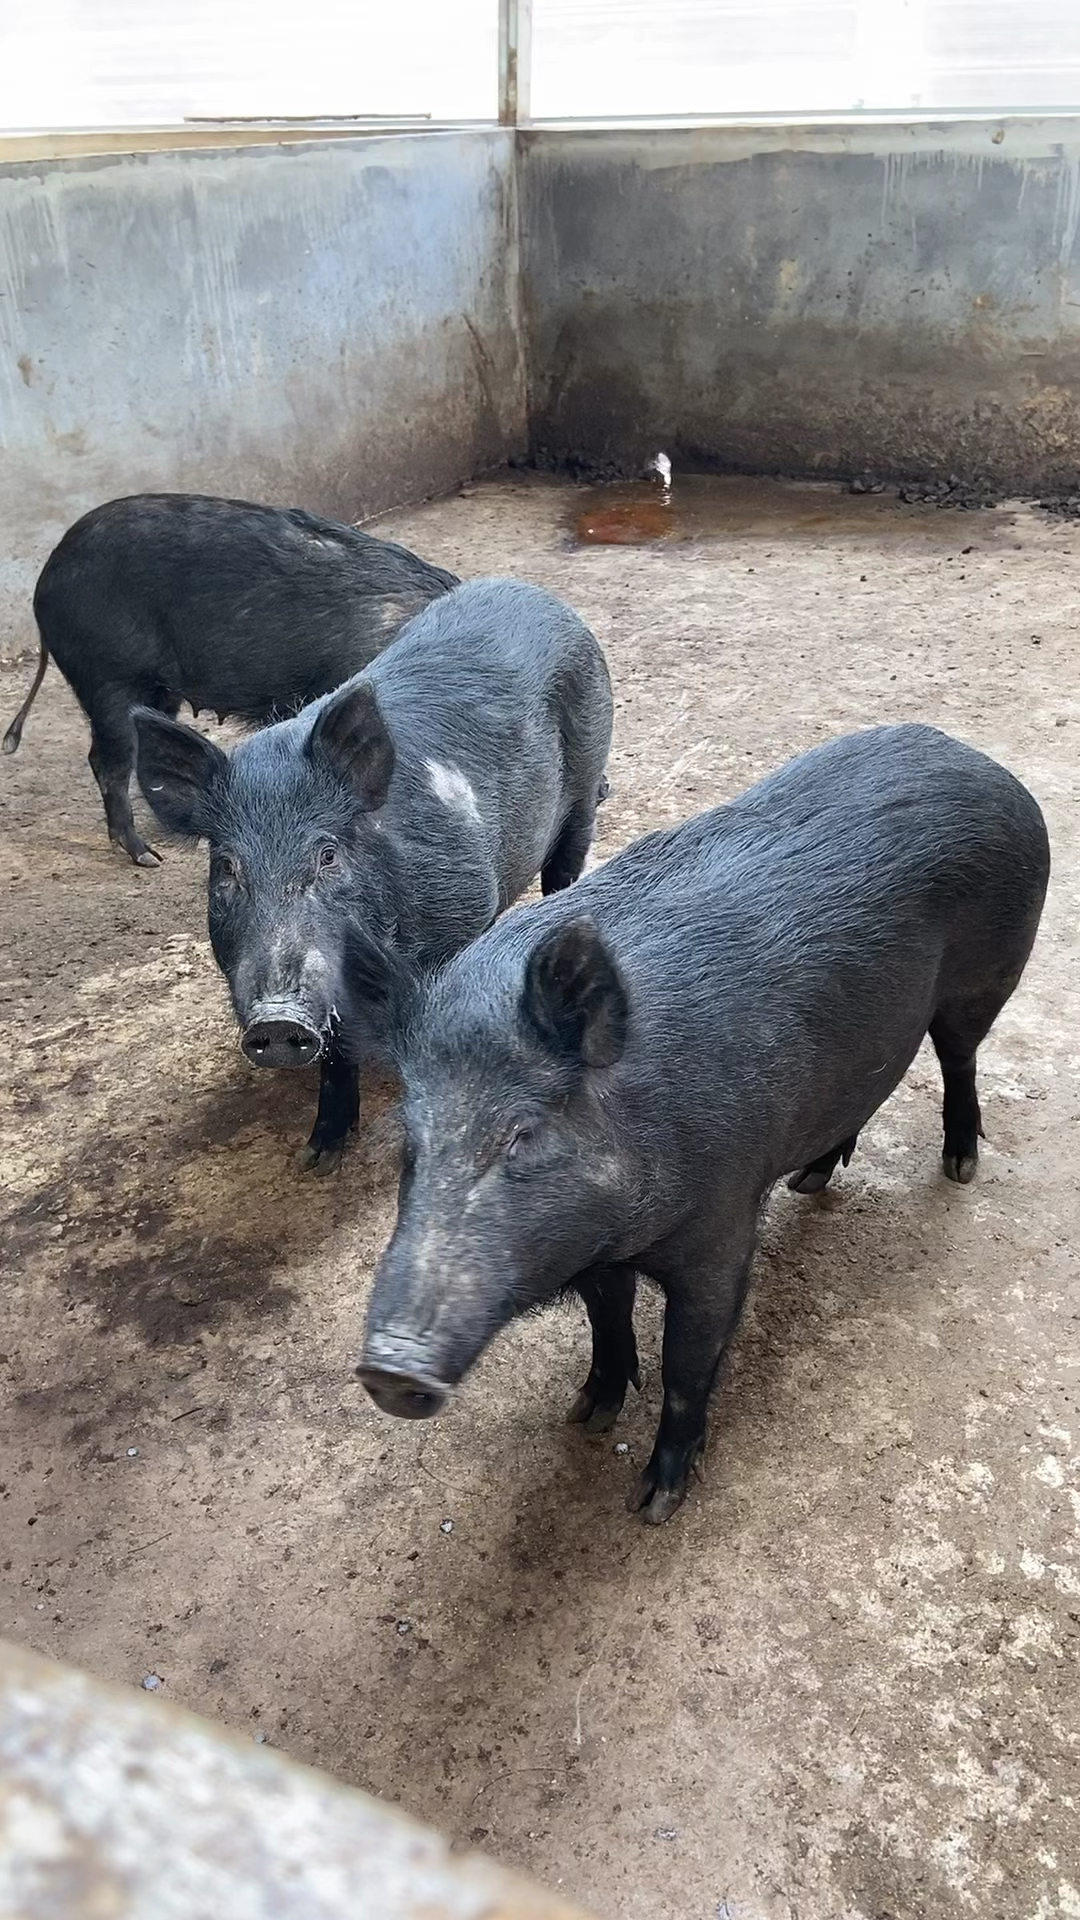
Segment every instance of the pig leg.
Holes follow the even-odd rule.
[[[928,1029],[941,1066],[944,1086],[943,1111],[944,1140],[942,1166],[947,1178],[966,1185],[976,1176],[979,1138],[984,1135],[976,1084],[976,1049],[989,1030],[1004,1001],[985,996],[966,1004],[939,1009]]]
[[[319,1102],[315,1124],[310,1139],[298,1156],[301,1168],[326,1176],[338,1170],[348,1133],[357,1129],[359,1118],[359,1077],[357,1068],[346,1061],[341,1053],[334,1049],[322,1057]]]
[[[136,828],[130,800],[129,786],[134,764],[134,733],[130,717],[130,707],[133,696],[129,691],[114,686],[96,690],[92,701],[84,701],[91,728],[91,744],[88,760],[103,799],[110,841],[125,851],[133,862],[145,868],[160,865],[160,857],[141,837]]]
[[[651,1458],[627,1503],[649,1525],[661,1525],[678,1509],[685,1497],[690,1474],[698,1464],[705,1447],[708,1403],[723,1355],[737,1325],[747,1287],[753,1248],[753,1228],[729,1240],[718,1266],[715,1258],[681,1266],[668,1283],[657,1273],[667,1297],[663,1338],[662,1373],[665,1400]]]
[[[838,1164],[842,1161],[845,1167],[849,1164],[857,1144],[858,1135],[852,1135],[835,1148],[791,1175],[787,1183],[790,1190],[804,1194],[819,1192],[825,1188]]]
[[[640,1391],[641,1381],[632,1319],[637,1277],[632,1269],[621,1267],[596,1267],[575,1279],[574,1288],[584,1300],[592,1329],[593,1344],[592,1361],[588,1377],[566,1416],[570,1424],[581,1424],[590,1436],[609,1432],[620,1414],[629,1382]]]
[[[596,801],[587,806],[579,804],[570,813],[541,871],[541,887],[544,897],[566,888],[578,878],[583,870],[593,836]]]

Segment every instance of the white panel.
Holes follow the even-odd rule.
[[[536,118],[647,114],[753,114],[987,107],[1080,106],[1080,0],[534,0],[532,109]]]
[[[497,79],[496,0],[318,0],[308,8],[293,0],[0,0],[0,128],[173,124],[190,117],[422,115],[438,118],[495,117]]]

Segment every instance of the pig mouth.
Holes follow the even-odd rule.
[[[296,1002],[282,999],[262,1002],[254,1008],[241,1033],[240,1044],[242,1053],[253,1065],[278,1069],[298,1069],[314,1065],[327,1049],[331,1035],[329,1025],[316,1026],[309,1011]]]

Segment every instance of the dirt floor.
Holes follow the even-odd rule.
[[[585,1316],[567,1310],[516,1327],[488,1353],[445,1416],[427,1425],[384,1419],[351,1377],[372,1266],[393,1220],[396,1136],[391,1089],[372,1089],[365,1129],[336,1182],[303,1177],[289,1162],[313,1111],[310,1083],[245,1067],[204,935],[204,855],[173,851],[160,872],[137,871],[108,849],[77,707],[51,672],[16,759],[2,762],[5,1279],[0,1324],[0,1633],[134,1685],[159,1674],[164,1694],[371,1789],[592,1905],[627,1920],[1039,1920],[1080,1915],[1080,1453],[1077,1145],[1080,528],[1027,511],[943,512],[818,489],[726,482],[646,546],[578,546],[568,529],[587,496],[524,477],[388,518],[382,529],[461,573],[516,572],[568,597],[605,642],[617,690],[616,744],[598,854],[720,799],[827,734],[890,718],[936,721],[1001,757],[1034,788],[1047,813],[1057,866],[1035,959],[981,1058],[986,1154],[969,1190],[940,1178],[937,1068],[924,1054],[823,1199],[777,1194],[768,1211],[749,1311],[716,1403],[706,1482],[667,1528],[645,1531],[622,1508],[658,1418],[658,1307],[642,1304],[645,1387],[613,1437],[591,1445],[561,1417],[587,1365]],[[25,666],[0,678],[0,713],[14,711],[29,676]]]

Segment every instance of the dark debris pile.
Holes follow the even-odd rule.
[[[1042,510],[1058,517],[1070,519],[1080,519],[1080,492],[1072,492],[1048,495],[1037,500],[1036,504]]]
[[[978,479],[965,481],[954,474],[946,478],[902,485],[898,491],[899,500],[911,504],[929,504],[944,508],[967,510],[992,509],[999,504],[1002,494],[987,481]]]
[[[540,445],[523,459],[509,461],[510,466],[561,475],[576,484],[603,485],[642,478],[645,470],[639,465],[630,464],[573,450],[557,453]]]
[[[996,507],[1002,495],[987,481],[977,479],[965,481],[955,474],[945,478],[905,482],[896,487],[896,497],[907,504],[928,504],[946,508],[970,510]],[[882,494],[893,490],[890,484],[871,474],[863,474],[847,482],[846,491],[855,495]]]

